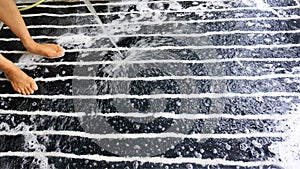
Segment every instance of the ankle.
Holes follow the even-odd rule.
[[[31,38],[29,39],[21,40],[22,43],[25,48],[29,51],[30,51],[35,48],[37,43],[32,39]]]
[[[19,69],[13,62],[9,61],[7,61],[7,63],[1,68],[4,73],[8,75],[12,73],[13,72],[14,72],[18,69]]]

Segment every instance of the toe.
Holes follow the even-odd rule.
[[[15,91],[20,94],[23,94],[23,92],[19,86],[13,83],[12,82],[12,86]]]
[[[30,95],[31,94],[31,90],[30,92],[29,88],[25,88],[24,91],[25,91],[25,95]]]
[[[27,91],[28,96],[29,94],[33,94],[34,92],[34,90],[29,87],[28,86]]]
[[[30,88],[34,91],[38,90],[38,87],[35,81],[33,79],[32,82],[30,84]]]
[[[60,51],[60,49],[57,49],[60,47],[58,46],[51,45],[51,47],[50,45],[51,49],[48,54],[49,57],[52,58],[56,58],[61,56],[62,55]]]
[[[64,53],[64,49],[61,47],[57,45],[55,45],[56,51],[55,56],[58,57],[62,57]]]
[[[18,89],[20,90],[20,94],[25,95],[26,95],[26,91],[24,87],[23,89]]]
[[[25,87],[24,85],[24,90],[26,94],[27,95],[31,94],[30,84],[28,82],[28,85],[27,83]]]
[[[22,94],[22,90],[18,88],[18,89],[15,90],[20,94]]]
[[[13,88],[13,89],[19,93],[20,93],[20,90],[18,86],[13,83],[11,83]]]
[[[60,46],[58,46],[58,53],[63,54],[64,53],[64,49]]]

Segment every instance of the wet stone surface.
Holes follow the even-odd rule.
[[[134,1],[92,2],[98,16],[92,14],[84,2],[56,3],[47,3],[22,13],[31,34],[36,41],[43,43],[58,43],[66,49],[65,57],[55,59],[47,59],[27,53],[22,45],[5,25],[0,31],[0,53],[17,64],[27,74],[35,79],[40,89],[32,95],[24,96],[16,94],[2,72],[0,82],[0,168],[15,169],[47,168],[52,169],[72,168],[81,169],[91,168],[140,169],[161,169],[236,168],[242,169],[269,168],[275,169],[294,168],[300,163],[299,148],[300,65],[299,44],[299,2],[295,0],[277,1],[272,0],[264,1],[241,0],[237,1],[152,1]],[[102,24],[96,17],[100,17]]]

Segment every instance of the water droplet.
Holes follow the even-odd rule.
[[[191,164],[187,164],[186,167],[188,169],[193,169],[193,165]]]
[[[231,149],[231,146],[230,145],[226,143],[226,149],[229,150]]]

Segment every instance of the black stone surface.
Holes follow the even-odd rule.
[[[99,168],[153,169],[232,168],[249,169],[262,168],[271,169],[290,168],[283,165],[275,165],[289,162],[300,163],[299,148],[296,144],[299,138],[291,134],[291,139],[280,137],[265,137],[195,139],[189,138],[176,139],[158,138],[141,140],[120,138],[116,139],[92,139],[78,136],[58,135],[42,135],[26,134],[26,131],[41,131],[45,130],[64,131],[75,131],[96,134],[110,134],[110,127],[115,133],[130,134],[147,134],[169,132],[171,127],[182,125],[177,131],[186,134],[214,134],[235,135],[256,133],[296,133],[300,115],[295,121],[278,119],[242,119],[222,118],[182,120],[161,117],[148,119],[116,116],[99,118],[95,113],[108,114],[137,112],[147,114],[160,111],[178,114],[186,113],[195,114],[226,114],[239,116],[246,115],[286,115],[299,113],[300,97],[283,96],[279,97],[230,97],[214,98],[186,98],[148,99],[126,98],[97,99],[39,98],[16,96],[8,81],[0,80],[0,131],[11,133],[15,131],[24,131],[23,135],[11,136],[0,133],[0,153],[15,152],[56,152],[80,155],[96,155],[107,157],[160,157],[173,159],[175,164],[168,164],[149,162],[142,163],[134,160],[116,162],[101,160],[78,159],[65,157],[24,157],[0,156],[0,168],[14,169],[51,168],[72,168],[76,169]],[[169,76],[258,76],[274,74],[299,74],[300,61],[277,61],[276,58],[300,58],[299,47],[281,47],[246,49],[242,48],[216,49],[177,49],[133,52],[121,51],[123,58],[115,51],[97,51],[96,49],[114,48],[100,26],[94,26],[66,28],[29,28],[33,25],[59,25],[63,26],[97,24],[93,15],[59,17],[41,15],[37,17],[26,17],[27,14],[36,14],[49,13],[54,14],[89,13],[83,2],[57,3],[44,3],[50,6],[70,5],[70,8],[40,6],[22,13],[32,36],[42,36],[57,37],[57,39],[47,38],[37,39],[43,43],[58,43],[66,49],[65,57],[55,59],[43,59],[29,62],[23,70],[33,78],[51,78],[83,76],[88,77],[146,77]],[[204,1],[187,2],[186,1],[123,5],[111,5],[95,3],[94,6],[104,24],[112,24],[106,27],[110,35],[131,35],[133,36],[114,39],[120,48],[139,48],[169,46],[229,46],[282,45],[299,44],[299,33],[286,33],[285,31],[299,30],[299,19],[249,20],[183,23],[164,23],[164,21],[188,21],[215,20],[235,18],[279,17],[278,13],[284,17],[299,16],[299,7],[293,9],[267,10],[246,10],[203,12],[194,12],[156,13],[150,10],[172,10],[174,3],[184,9],[191,10],[200,5],[204,9],[216,9],[250,7],[243,1],[229,1],[216,4]],[[127,81],[73,79],[49,81],[36,81],[40,89],[33,95],[54,96],[95,96],[120,94],[135,95],[168,94],[239,93],[245,94],[273,92],[300,93],[299,77],[292,78],[270,78],[255,80],[186,80],[168,80],[146,81],[137,80]],[[110,61],[155,60],[160,59],[183,60],[228,59],[232,58],[275,58],[271,61],[221,62],[213,63],[168,63],[117,65],[111,64],[77,65],[60,64],[67,62],[85,62]],[[8,41],[0,40],[0,51],[6,51],[3,55],[15,62],[19,62],[23,56],[9,51],[25,51],[20,41]],[[9,110],[35,112],[39,111],[73,113],[86,112],[84,117],[5,114]],[[252,33],[215,34],[197,37],[188,36],[191,34],[200,34],[210,32],[226,32],[235,30],[244,31],[283,31],[277,34],[259,33]],[[272,7],[297,6],[294,0],[281,1],[269,0],[265,3]],[[192,158],[202,160],[212,160],[211,165],[191,163],[176,163],[176,158]],[[258,166],[245,166],[217,164],[216,158],[234,162],[257,162]],[[163,37],[146,37],[140,34],[186,34],[186,37],[169,36]],[[0,31],[0,38],[14,38],[15,36],[6,27]],[[292,159],[285,153],[271,147],[287,145],[279,150],[287,149],[298,155]],[[132,27],[121,24],[136,22],[158,22],[158,24],[138,24]],[[108,14],[113,12],[137,12],[137,14]],[[36,63],[59,63],[56,65],[30,65]],[[260,165],[260,162],[269,162],[273,165]],[[93,49],[90,51],[80,51],[78,50]],[[252,8],[259,4],[252,3]],[[167,149],[159,151],[162,146]],[[75,39],[67,41],[71,36]]]

